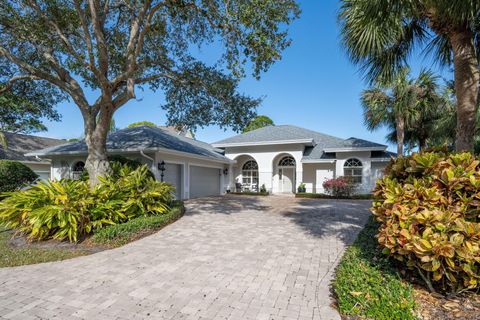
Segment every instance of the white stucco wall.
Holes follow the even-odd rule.
[[[161,152],[151,153],[146,153],[146,155],[154,160],[153,162],[137,152],[133,153],[123,153],[122,156],[140,161],[141,162],[148,165],[150,169],[157,179],[160,180],[160,173],[156,165],[162,161],[166,163],[176,164],[180,164],[182,169],[181,177],[182,183],[182,199],[188,199],[190,196],[190,166],[195,166],[208,167],[220,169],[222,173],[219,177],[220,181],[220,187],[219,194],[225,193],[228,179],[223,173],[223,170],[229,166],[219,162],[200,159],[192,157],[187,157],[183,155],[174,155]],[[71,169],[76,162],[81,161],[86,162],[86,156],[64,156],[60,158],[55,158],[52,160],[51,175],[52,179],[70,178]]]
[[[303,181],[306,186],[306,192],[311,193],[324,193],[323,184],[325,180],[335,178],[335,169],[336,171],[335,163],[318,163],[314,164],[306,163],[303,166]]]

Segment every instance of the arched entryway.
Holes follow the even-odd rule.
[[[277,169],[278,181],[278,185],[277,190],[281,193],[295,193],[296,177],[296,162],[294,158],[290,155],[284,155],[277,158],[277,163],[276,165]]]
[[[241,155],[236,158],[237,164],[233,169],[234,185],[234,190],[238,192],[245,191],[259,191],[259,167],[257,161],[252,157],[248,155]]]

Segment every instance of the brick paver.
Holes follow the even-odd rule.
[[[352,241],[368,216],[369,201],[300,200],[288,197],[249,197],[231,196],[193,200],[187,203],[188,212],[186,216],[155,234],[120,248],[65,261],[28,266],[0,269],[0,318],[5,319],[258,319],[340,319],[331,304],[329,285],[333,270],[346,245]]]

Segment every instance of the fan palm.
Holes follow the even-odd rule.
[[[384,0],[343,0],[339,15],[343,42],[352,61],[360,66],[369,80],[382,79],[393,79],[398,71],[407,64],[407,59],[415,47],[422,46],[425,53],[433,53],[440,64],[446,66],[453,66],[454,70],[457,116],[455,149],[460,150],[473,150],[477,108],[478,86],[480,77],[478,66],[480,51],[480,1],[476,0],[453,1],[449,0],[408,0],[404,1]]]
[[[372,88],[365,90],[362,94],[361,101],[364,112],[364,120],[365,124],[369,130],[375,130],[383,126],[390,129],[387,139],[397,144],[397,152],[399,156],[403,155],[404,144],[416,144],[421,149],[425,147],[429,134],[431,123],[436,117],[440,99],[437,93],[438,86],[437,82],[438,78],[430,71],[422,70],[417,79],[408,79],[409,69],[404,67],[398,73],[394,80],[389,82],[379,82]]]

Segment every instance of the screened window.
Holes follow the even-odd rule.
[[[258,164],[253,160],[249,160],[243,165],[242,170],[242,183],[248,187],[250,186],[253,190],[258,184]]]
[[[286,156],[280,160],[278,165],[280,166],[291,167],[295,166],[295,160],[294,158],[290,156]]]
[[[361,161],[357,159],[353,158],[346,160],[345,164],[344,165],[344,176],[351,177],[352,181],[355,183],[361,184],[362,182],[362,172],[363,166]]]

